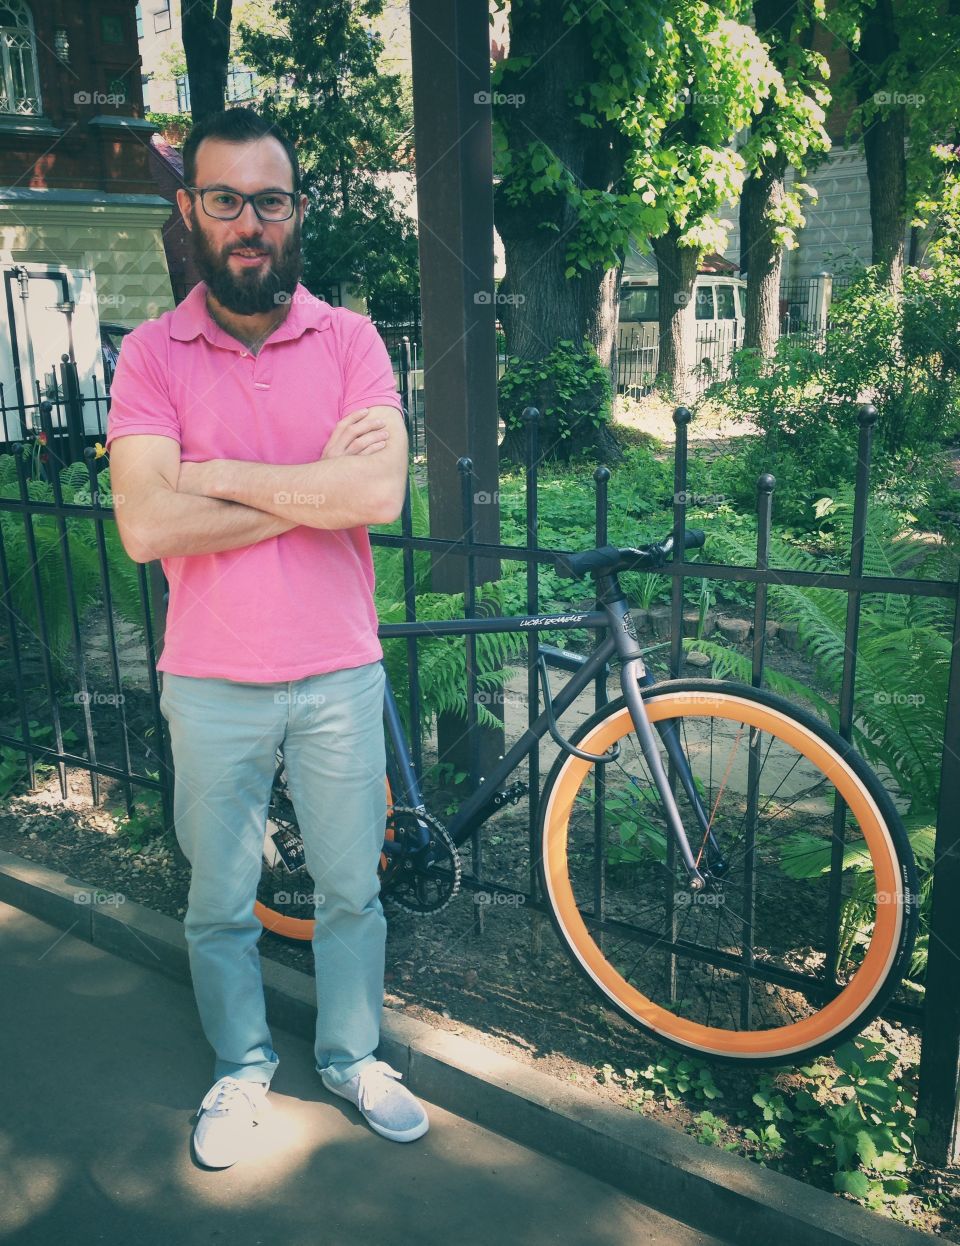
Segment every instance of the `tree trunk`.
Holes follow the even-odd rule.
[[[757,167],[744,184],[740,207],[741,237],[740,264],[748,279],[743,346],[758,350],[764,358],[773,357],[780,331],[780,286],[782,271],[782,247],[775,243],[773,216],[784,200],[787,156],[779,151],[772,155],[760,157]],[[772,57],[781,70],[787,70],[796,43],[807,48],[812,47],[814,26],[809,9],[806,24],[798,31],[793,29],[796,19],[796,7],[792,0],[753,0],[754,23],[758,35],[770,44]],[[772,96],[768,96],[754,127],[763,126],[781,107]]]
[[[690,375],[691,361],[687,347],[693,344],[695,329],[694,289],[699,257],[698,249],[679,246],[680,227],[672,222],[666,233],[652,240],[658,271],[659,305],[659,354],[657,383],[674,401],[685,402],[692,390]]]
[[[907,217],[906,200],[905,109],[903,105],[886,106],[867,123],[863,136],[870,196],[870,212],[872,232],[872,262],[886,267],[890,285],[895,290],[901,289],[904,260],[904,242]],[[858,74],[857,97],[861,105],[879,94],[890,94],[883,91],[884,75],[881,71],[891,57],[900,51],[892,0],[876,0],[875,6],[867,10],[858,55],[864,69]]]
[[[205,116],[223,110],[225,104],[232,10],[232,0],[193,0],[182,6],[181,27],[190,93],[191,112],[194,123],[201,121]]]
[[[749,252],[745,255],[741,249],[741,267],[747,271],[747,292],[743,346],[758,350],[764,358],[772,357],[776,349],[780,327],[779,304],[782,263],[782,248],[774,239],[775,224],[771,215],[784,200],[786,160],[783,155],[764,160],[743,185],[740,218],[749,241]]]
[[[564,340],[581,349],[584,338],[595,348],[604,367],[615,367],[620,267],[607,270],[598,265],[566,278],[566,247],[579,228],[576,212],[563,193],[539,192],[515,204],[509,201],[509,178],[495,189],[495,221],[504,246],[506,275],[498,293],[497,313],[505,334],[507,355],[526,363],[540,362]],[[535,138],[544,144],[580,187],[611,191],[623,174],[623,139],[613,126],[601,122],[592,130],[576,120],[583,107],[572,104],[572,84],[595,81],[599,74],[589,47],[587,22],[579,22],[558,39],[556,18],[547,6],[516,4],[510,13],[510,57],[529,57],[531,66],[504,75],[497,92],[520,97],[521,104],[496,105],[496,116],[513,150],[524,151]],[[591,418],[602,395],[582,394],[574,407],[551,397],[549,384],[538,393],[532,391],[519,406],[534,405],[541,411],[540,440],[543,457],[568,458],[583,451],[601,459],[619,459],[619,443],[606,425],[596,426]],[[508,431],[501,446],[501,459],[522,461],[524,432]],[[572,434],[561,440],[558,423],[562,413]],[[560,407],[552,416],[544,415],[546,406]],[[501,412],[505,419],[521,412]]]
[[[895,289],[901,289],[903,276],[906,221],[906,174],[904,109],[900,107],[892,110],[886,118],[875,118],[864,133],[864,141],[870,196],[870,213],[872,233],[872,262],[886,267],[890,285]]]

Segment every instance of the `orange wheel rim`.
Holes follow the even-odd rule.
[[[616,972],[595,943],[576,905],[567,868],[567,830],[574,801],[591,764],[577,758],[569,758],[553,787],[545,817],[545,873],[550,899],[578,961],[602,991],[652,1030],[689,1046],[727,1056],[747,1058],[777,1053],[786,1055],[826,1041],[860,1015],[886,979],[897,952],[903,920],[900,904],[877,902],[873,938],[864,960],[843,990],[822,1009],[796,1023],[760,1031],[726,1031],[682,1018],[653,1002]],[[871,854],[878,896],[899,894],[899,878],[895,865],[896,855],[877,806],[851,769],[825,742],[780,712],[730,694],[674,693],[647,701],[647,711],[651,724],[672,716],[693,697],[704,712],[764,729],[764,723],[777,722],[777,737],[792,745],[833,783],[856,818]],[[627,706],[598,724],[577,746],[592,753],[604,753],[633,726]]]

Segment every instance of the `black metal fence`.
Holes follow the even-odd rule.
[[[159,707],[155,658],[162,640],[165,610],[164,583],[158,562],[146,566],[128,561],[119,546],[113,510],[102,503],[93,451],[85,451],[86,487],[66,498],[58,474],[52,473],[53,502],[31,498],[26,454],[17,446],[0,500],[0,582],[3,592],[3,640],[6,654],[0,746],[25,753],[31,784],[38,759],[55,766],[66,798],[68,767],[89,773],[94,801],[100,802],[102,776],[117,781],[132,812],[137,788],[158,793],[163,825],[172,830],[172,773]],[[765,675],[767,591],[773,583],[835,590],[847,596],[845,656],[839,698],[840,732],[850,739],[854,719],[858,628],[864,594],[891,594],[945,599],[954,605],[953,644],[943,752],[927,986],[923,1009],[899,999],[887,1013],[923,1023],[922,1110],[946,1148],[957,1091],[957,1055],[960,1042],[955,963],[960,956],[960,934],[954,888],[960,876],[960,680],[960,582],[868,575],[863,572],[874,409],[862,410],[856,478],[856,501],[849,569],[842,573],[770,569],[765,558],[771,531],[771,486],[768,478],[758,490],[758,558],[754,567],[674,561],[662,573],[671,577],[670,675],[681,672],[685,578],[731,581],[755,585],[752,663],[753,684],[762,685]],[[373,544],[402,549],[406,584],[406,622],[381,625],[382,638],[405,637],[410,657],[409,712],[415,756],[419,760],[421,704],[417,673],[417,639],[433,635],[429,620],[418,620],[413,572],[415,550],[465,559],[465,618],[477,614],[478,560],[508,560],[526,564],[527,611],[541,613],[538,567],[553,564],[558,551],[539,546],[537,416],[527,411],[526,545],[487,544],[474,541],[476,500],[470,459],[461,459],[462,535],[450,540],[413,535],[409,490],[398,534],[372,533]],[[680,551],[687,516],[687,410],[676,411],[673,525]],[[117,634],[120,597],[143,636],[141,687],[125,685]],[[529,761],[530,887],[524,894],[526,906],[543,911],[535,870],[540,764],[536,752]],[[107,671],[95,678],[90,673],[84,623],[93,601],[102,609]],[[468,739],[478,741],[476,635],[465,635]],[[596,544],[607,544],[609,470],[600,467],[594,474]],[[528,715],[531,722],[540,714],[536,635],[529,636],[527,654]],[[497,888],[499,883],[483,878],[478,842],[468,886]],[[471,781],[477,784],[477,748],[471,747]],[[598,680],[597,705],[607,697]],[[109,746],[100,748],[101,732],[110,736]],[[905,668],[903,677],[908,686],[914,673]],[[78,524],[87,529],[81,543]]]
[[[105,436],[109,406],[109,388],[103,390],[95,374],[85,393],[79,379],[77,367],[67,354],[62,354],[59,363],[51,366],[43,381],[35,380],[33,393],[11,393],[9,387],[0,383],[0,415],[2,419],[3,441],[7,446],[26,441],[39,442],[43,447],[39,452],[43,462],[51,460],[62,465],[79,460],[86,445]]]

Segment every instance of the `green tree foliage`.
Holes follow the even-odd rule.
[[[960,121],[960,86],[954,57],[948,52],[960,42],[960,10],[949,0],[841,0],[830,13],[829,30],[848,50],[851,68],[843,83],[842,101],[856,104],[849,118],[848,133],[859,136],[864,145],[869,183],[874,263],[884,267],[886,278],[897,288],[904,262],[904,230],[920,200],[935,198],[943,171],[936,154],[937,145],[955,139]]]
[[[272,0],[269,22],[255,28],[241,21],[238,26],[239,50],[245,63],[258,73],[265,84],[258,109],[278,122],[297,145],[303,177],[303,187],[310,200],[304,224],[305,285],[320,292],[336,279],[355,285],[363,296],[411,293],[417,289],[417,243],[413,224],[398,202],[398,181],[390,176],[411,168],[411,117],[399,76],[383,72],[379,64],[383,46],[371,23],[382,14],[384,0]]]
[[[756,161],[776,128],[777,139],[793,157],[819,142],[821,117],[815,100],[798,85],[813,62],[797,56],[781,72],[749,25],[751,9],[740,0],[709,4],[701,0],[624,0],[592,7],[573,0],[547,6],[540,0],[514,0],[510,13],[510,54],[494,72],[496,218],[506,251],[507,275],[503,288],[514,298],[501,311],[510,355],[532,364],[550,355],[559,340],[590,341],[606,366],[615,355],[618,272],[632,238],[642,246],[655,239],[661,271],[661,347],[673,389],[681,390],[686,370],[682,345],[692,326],[691,292],[699,256],[722,247],[730,223],[721,216],[725,203],[738,197],[749,159]],[[747,158],[735,150],[734,140],[770,98],[782,113],[759,132]],[[585,425],[580,431],[584,444],[597,446],[596,432]],[[782,226],[787,229],[796,214],[787,205]]]

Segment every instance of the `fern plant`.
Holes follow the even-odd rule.
[[[901,808],[920,873],[920,929],[910,972],[919,977],[925,968],[933,861],[934,823],[938,794],[951,649],[949,608],[943,599],[876,593],[863,598],[857,642],[857,684],[851,740],[894,793]],[[768,595],[779,617],[797,626],[799,643],[813,659],[820,679],[839,693],[845,656],[846,595],[835,590],[771,584]],[[908,529],[909,518],[880,503],[869,509],[864,546],[864,573],[877,577],[956,578],[958,567],[957,552],[948,546],[931,547]],[[869,861],[853,852],[843,862],[857,876],[841,915],[841,941],[848,951],[871,919]],[[852,484],[819,502],[818,515],[832,526],[825,536],[833,552],[828,570],[843,570],[842,551],[850,549],[854,500]],[[814,849],[798,840],[787,847],[788,873],[809,878],[829,869],[829,845]],[[771,670],[767,675],[774,690],[803,697],[836,727],[840,718],[835,703],[796,680]],[[824,561],[771,534],[771,564],[787,569],[824,572]],[[711,546],[729,561],[745,566],[753,561],[755,548],[735,533],[718,529],[710,535]],[[749,679],[749,661],[716,644],[697,642],[717,660],[716,674]]]

